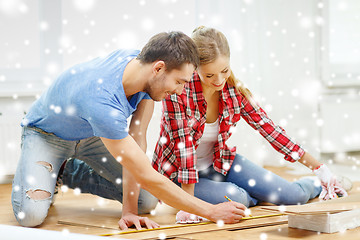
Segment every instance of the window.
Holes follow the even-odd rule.
[[[322,10],[324,19],[322,46],[323,79],[327,87],[347,87],[360,86],[360,1],[356,0],[329,0],[325,1],[320,1],[318,5]]]
[[[42,0],[0,0],[0,29],[1,33],[0,46],[0,96],[4,96],[11,95],[15,93],[19,95],[31,93],[38,93],[45,89],[49,82],[50,77],[61,69],[62,58],[59,52],[58,40],[61,33],[61,10],[60,12],[61,0],[50,1]]]

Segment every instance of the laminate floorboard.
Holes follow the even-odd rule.
[[[43,224],[36,228],[58,231],[96,235],[99,235],[119,232],[117,222],[121,215],[121,204],[115,201],[105,199],[88,194],[84,194],[76,195],[71,189],[67,192],[58,194],[55,204],[50,208],[48,216]],[[232,226],[233,230],[229,225],[224,225],[224,229],[218,228],[215,232],[213,229],[216,224],[178,228],[168,231],[159,230],[146,232],[139,234],[114,235],[107,238],[148,239],[186,239],[205,240],[220,239],[224,240],[237,239],[293,239],[326,240],[339,238],[346,239],[360,239],[360,228],[348,230],[344,232],[331,234],[320,234],[316,232],[292,228],[288,228],[287,224],[279,222],[277,225],[252,228],[241,227],[241,223]],[[11,205],[11,184],[0,184],[0,224],[19,226],[14,217]],[[159,205],[156,209],[156,215],[145,215],[158,222],[162,226],[169,226],[174,225],[176,210],[166,205]],[[285,173],[287,168],[281,167],[268,167],[268,169],[284,177],[289,180],[300,177]],[[251,209],[254,216],[264,214],[269,214],[269,212],[263,212],[258,206]],[[353,189],[350,194],[360,192],[360,182],[355,182]],[[267,221],[258,221],[259,224]],[[59,221],[65,223],[60,225]],[[315,202],[319,200],[314,200],[310,202]]]

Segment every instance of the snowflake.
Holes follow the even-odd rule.
[[[292,151],[291,156],[294,160],[299,160],[300,158],[299,153],[297,152],[293,152]]]
[[[319,118],[319,119],[316,120],[316,125],[320,127],[323,126],[324,122],[324,120]]]
[[[165,162],[162,167],[163,170],[167,171],[171,166],[171,164],[167,162]]]
[[[68,106],[67,106],[65,110],[66,114],[69,116],[74,116],[76,112],[76,107],[72,105]]]
[[[69,189],[67,185],[63,185],[62,187],[61,185],[61,191],[65,193],[66,191],[67,193]]]
[[[107,160],[106,156],[105,158],[104,156],[102,159],[102,163],[103,161],[105,163]]]
[[[234,185],[231,185],[226,188],[228,189],[226,189],[228,194],[231,195],[235,194],[236,188]]]
[[[228,163],[224,163],[223,165],[223,169],[227,171],[230,169],[230,164]]]
[[[242,168],[240,165],[236,164],[234,167],[234,171],[236,172],[240,172]]]
[[[264,176],[264,179],[268,182],[270,182],[273,178],[273,176],[270,172],[268,173]]]
[[[276,202],[278,199],[278,194],[276,193],[271,193],[269,197],[269,201],[272,202]]]
[[[237,127],[231,126],[229,130],[230,133],[236,133],[237,129],[235,128]]]
[[[280,205],[279,207],[279,211],[282,213],[286,211],[286,207],[284,205]]]
[[[222,220],[218,220],[216,223],[218,227],[223,227],[224,225],[224,221]]]
[[[100,196],[97,200],[97,205],[100,206],[104,206],[105,204],[105,199],[104,198],[100,198]]]
[[[162,239],[166,239],[166,234],[165,233],[161,233],[158,235],[159,239],[164,240]]]
[[[94,8],[95,4],[95,0],[74,0],[73,3],[75,8],[80,11],[86,12]]]
[[[15,185],[14,188],[14,192],[16,192],[20,190],[20,189],[19,185]]]
[[[62,232],[63,237],[64,236],[68,236],[70,232],[69,231],[68,229],[63,229]]]
[[[57,115],[58,114],[62,112],[62,108],[59,106],[55,106],[54,111]]]
[[[80,195],[81,193],[81,189],[79,188],[75,188],[74,191],[74,195]]]
[[[116,184],[121,184],[121,178],[118,178],[115,180]]]
[[[142,28],[147,31],[149,31],[153,30],[154,26],[155,25],[153,20],[151,18],[147,18],[143,20],[142,23]]]
[[[110,111],[110,116],[115,117],[117,117],[119,114],[120,113],[116,110],[114,109]]]
[[[34,177],[30,175],[30,177],[29,175],[26,179],[27,183],[31,185],[35,183],[35,178]]]
[[[181,142],[179,142],[177,146],[180,150],[181,149],[185,148],[185,143]]]
[[[17,215],[19,219],[24,219],[25,217],[25,213],[23,212],[19,212],[18,215]]]
[[[266,233],[261,233],[260,235],[260,239],[262,240],[266,240],[268,237]]]
[[[252,187],[256,185],[256,181],[254,179],[250,179],[248,182],[248,184],[251,188]]]
[[[311,18],[307,17],[303,17],[300,21],[300,23],[301,27],[307,29],[312,27],[312,22]]]
[[[251,211],[248,207],[247,209],[245,209],[244,213],[246,217],[250,217],[248,216],[252,215]]]

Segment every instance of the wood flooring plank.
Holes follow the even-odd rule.
[[[117,223],[121,216],[121,204],[115,201],[107,200],[88,194],[84,194],[76,195],[71,189],[67,192],[59,195],[54,206],[50,208],[48,216],[43,224],[37,228],[59,231],[67,231],[75,233],[79,233],[95,235],[99,235],[111,232],[113,230],[90,226],[77,226],[58,224],[58,221],[66,219],[73,221],[80,220],[88,225],[93,225],[94,220],[99,220],[98,224],[102,225],[106,227],[110,226],[114,231],[118,231]],[[190,239],[199,240],[206,240],[219,239],[223,240],[240,239],[262,239],[261,236],[266,236],[266,240],[273,239],[303,239],[310,240],[349,239],[360,239],[360,228],[344,231],[346,232],[331,234],[319,234],[315,232],[305,230],[289,228],[287,224],[272,226],[264,226],[260,228],[250,228],[239,230],[223,230],[197,233],[181,231],[180,233],[184,235],[172,235],[171,239],[180,240],[186,240]],[[11,184],[0,184],[0,224],[14,225],[18,226],[12,211],[11,202]],[[174,224],[175,220],[176,209],[162,213],[158,213],[154,216],[148,215],[150,217],[160,222],[162,226]],[[291,181],[295,177],[289,174],[284,174],[284,168],[271,168],[271,171],[277,172]],[[355,182],[354,187],[350,195],[360,191],[360,182]],[[265,212],[257,208],[252,208],[253,215]],[[131,239],[139,239],[139,236],[133,235]],[[149,236],[155,239],[159,236]],[[109,237],[110,238],[123,237],[121,236]],[[310,202],[315,202],[319,199],[315,199]],[[194,227],[189,227],[190,230]]]
[[[315,214],[334,213],[351,210],[360,208],[360,196],[359,192],[354,194],[351,194],[347,197],[331,200],[313,203],[301,205],[276,206],[262,206],[261,209],[275,211],[282,212],[290,214],[305,214],[303,215]]]
[[[325,233],[320,234],[317,232],[305,230],[290,228],[285,224],[280,225],[272,226],[267,226],[259,228],[254,228],[245,230],[233,231],[226,231],[208,232],[192,234],[191,237],[192,240],[210,240],[214,239],[229,240],[238,240],[242,239],[251,240],[260,240],[264,239],[269,240],[284,240],[295,239],[318,240],[330,240],[334,239],[351,240],[359,240],[360,232],[360,228],[348,230],[342,233],[324,234]]]
[[[159,230],[155,232],[142,232],[126,234],[114,235],[110,237],[119,238],[123,237],[130,239],[157,239],[161,236],[172,237],[184,237],[203,232],[214,232],[235,229],[237,230],[244,229],[260,227],[270,225],[277,225],[287,223],[287,216],[281,216],[279,217],[273,217],[258,219],[245,220],[237,224],[227,224],[219,226],[217,224],[213,223],[205,225],[193,226],[189,227],[177,228],[171,229]]]

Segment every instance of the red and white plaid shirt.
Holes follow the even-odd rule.
[[[162,101],[163,109],[161,124],[160,137],[156,145],[155,151],[152,162],[153,167],[159,172],[172,180],[177,176],[180,183],[189,184],[198,182],[198,173],[196,167],[196,151],[203,133],[206,120],[206,112],[207,104],[203,95],[201,83],[198,75],[194,73],[192,82],[186,84],[181,95],[171,95]],[[232,134],[231,128],[236,126],[241,117],[252,127],[256,130],[279,152],[285,155],[285,159],[291,162],[294,162],[302,157],[304,151],[302,147],[285,134],[285,130],[279,126],[275,125],[262,108],[255,109],[243,95],[233,87],[226,83],[221,92],[219,103],[219,130],[218,141],[214,144],[213,165],[214,169],[224,175],[226,175],[231,166],[236,154],[236,147],[230,148],[225,143]]]

